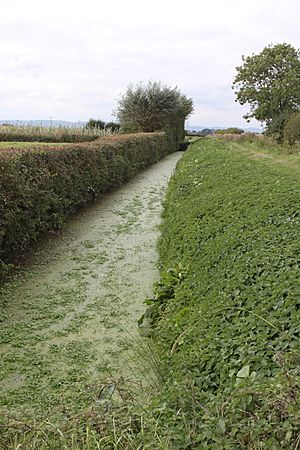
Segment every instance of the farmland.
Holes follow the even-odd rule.
[[[105,129],[93,128],[91,129],[83,127],[70,128],[64,127],[49,128],[33,126],[20,126],[0,125],[0,142],[37,142],[46,143],[81,142],[92,141],[102,136],[114,134],[111,129]]]

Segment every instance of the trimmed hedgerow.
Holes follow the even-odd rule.
[[[0,150],[0,263],[3,271],[14,259],[28,248],[31,243],[35,242],[41,233],[60,228],[66,217],[75,211],[111,189],[125,182],[148,165],[155,162],[168,153],[175,151],[174,144],[166,134],[162,133],[144,133],[129,135],[119,135],[103,137],[92,143],[79,144],[59,147],[44,147],[9,149]]]
[[[156,432],[171,437],[170,448],[295,448],[299,445],[300,414],[300,284],[299,280],[300,252],[300,194],[298,173],[286,167],[271,166],[266,159],[247,159],[247,154],[230,149],[230,144],[214,140],[201,140],[194,144],[181,160],[169,186],[164,211],[160,244],[161,280],[156,286],[155,297],[146,303],[153,305],[148,309],[153,322],[153,334],[160,348],[166,376],[162,391],[152,409],[157,418]]]

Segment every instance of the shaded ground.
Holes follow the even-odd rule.
[[[40,253],[25,272],[18,275],[1,290],[0,297],[1,317],[0,336],[0,408],[13,414],[40,417],[50,414],[67,414],[99,400],[103,380],[115,377],[125,377],[139,382],[138,366],[148,374],[145,379],[146,384],[152,378],[151,369],[145,363],[146,359],[151,367],[151,356],[140,362],[138,340],[137,321],[145,309],[143,301],[151,292],[152,284],[158,276],[156,247],[157,227],[160,220],[161,203],[168,180],[181,154],[178,152],[167,157],[138,176],[130,183],[105,197],[100,203],[94,206],[72,221],[59,237],[52,239],[40,249]]]

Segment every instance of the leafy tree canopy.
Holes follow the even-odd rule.
[[[91,129],[97,128],[100,129],[104,129],[105,127],[105,122],[101,120],[98,119],[98,120],[90,118],[86,125],[86,128]]]
[[[137,86],[130,85],[125,93],[119,101],[118,107],[115,114],[119,121],[123,130],[130,131],[142,131],[149,132],[166,129],[170,124],[183,122],[190,115],[193,110],[193,104],[192,100],[181,93],[177,87],[171,88],[158,82],[149,81],[146,85],[140,82]]]
[[[288,117],[291,113],[300,109],[300,51],[288,44],[284,43],[271,46],[265,47],[261,53],[247,57],[242,56],[243,64],[236,68],[237,74],[233,82],[233,89],[235,89],[236,99],[241,105],[250,104],[250,112],[243,117],[249,121],[251,117],[266,123],[267,127],[271,127],[272,121],[279,117]],[[278,123],[283,122],[280,119]]]
[[[295,144],[296,140],[300,142],[300,112],[291,115],[285,127],[284,134],[285,140],[291,145]]]
[[[120,124],[116,122],[110,121],[112,122],[107,122],[105,125],[105,129],[109,129],[114,132],[119,131],[120,127]]]

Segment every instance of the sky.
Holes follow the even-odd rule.
[[[261,52],[267,45],[285,42],[300,48],[300,0],[206,0],[191,0],[187,2],[174,0],[154,0],[146,2],[142,0],[48,0],[0,0],[0,120],[19,120],[48,119],[79,121],[97,118],[107,121],[115,118],[111,115],[117,107],[118,98],[125,92],[128,85],[151,80],[158,81],[171,87],[178,86],[182,93],[193,99],[195,111],[188,120],[189,125],[249,127],[242,116],[250,109],[236,103],[232,83],[237,67],[242,64],[241,56]],[[253,120],[249,126],[258,126],[257,122]]]

